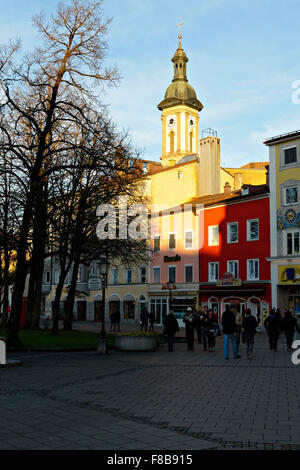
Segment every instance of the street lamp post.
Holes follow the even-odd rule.
[[[167,287],[169,291],[169,312],[171,308],[172,298],[172,291],[174,288],[174,283],[170,281],[167,283]]]
[[[108,264],[106,258],[102,258],[100,262],[100,275],[102,287],[102,294],[101,317],[101,324],[102,322],[101,328],[100,339],[99,337],[97,352],[101,354],[106,354],[107,352],[107,340],[105,328],[105,292],[107,281],[107,276]]]

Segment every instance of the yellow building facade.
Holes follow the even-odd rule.
[[[291,308],[300,315],[300,130],[269,139],[264,143],[269,147],[270,165],[270,223],[272,228],[276,226],[277,230],[271,230],[271,256],[269,260],[271,264],[272,304],[281,308]]]

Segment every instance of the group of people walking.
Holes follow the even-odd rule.
[[[227,305],[221,320],[223,330],[224,344],[224,356],[225,360],[229,360],[229,344],[231,341],[234,359],[240,359],[239,349],[241,340],[246,345],[246,349],[248,360],[253,358],[254,340],[258,323],[256,317],[252,315],[251,311],[248,307],[242,315],[234,305]],[[189,307],[183,318],[186,330],[187,346],[188,350],[194,350],[194,337],[196,331],[198,338],[198,343],[203,344],[203,350],[207,350],[210,352],[215,352],[216,342],[216,337],[221,335],[217,314],[204,305],[203,309],[198,312]],[[295,332],[300,332],[300,321],[288,310],[283,311],[272,309],[269,315],[264,322],[269,337],[270,349],[276,351],[279,334],[283,332],[285,334],[287,342],[287,350],[290,352]],[[163,333],[168,336],[168,350],[173,351],[174,338],[179,329],[178,321],[171,309],[164,321],[164,329]]]

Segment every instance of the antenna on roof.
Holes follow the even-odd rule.
[[[202,131],[202,138],[206,136],[210,136],[217,137],[217,131],[212,129],[213,128],[207,128],[203,130]]]

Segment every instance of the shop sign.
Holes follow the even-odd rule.
[[[176,256],[170,256],[172,257],[166,256],[164,256],[164,262],[176,262],[181,260],[181,257],[178,255],[174,255]]]
[[[232,273],[227,272],[223,274],[223,276],[216,282],[217,286],[241,286],[242,282],[241,279],[235,279]]]

